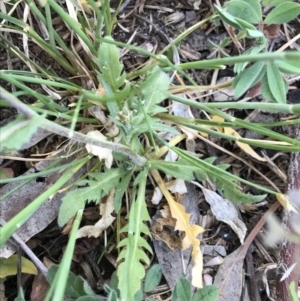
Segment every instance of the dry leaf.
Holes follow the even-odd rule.
[[[114,212],[114,205],[113,198],[114,200],[115,189],[113,188],[106,197],[104,197],[100,204],[100,213],[102,217],[94,226],[86,226],[78,230],[77,234],[77,238],[85,237],[86,236],[90,237],[92,236],[97,237],[101,235],[103,231],[107,229],[113,222],[116,219],[110,214]]]
[[[240,251],[240,247],[238,249],[225,258],[223,264],[219,268],[217,273],[215,277],[214,285],[218,287],[220,291],[220,295],[217,301],[240,301],[242,291],[243,283],[243,271],[242,273],[243,265],[243,259],[236,261],[236,259]],[[228,270],[231,270],[230,275],[228,275]]]
[[[181,179],[176,179],[167,183],[166,184],[167,189],[173,193],[176,193],[183,194],[187,193],[187,188],[185,184],[185,181]]]
[[[168,206],[164,206],[160,211],[161,218],[157,218],[154,223],[151,227],[151,233],[153,237],[157,240],[162,241],[172,250],[180,249],[182,246],[182,238],[175,234],[174,230],[176,222],[176,218],[175,220],[171,215],[171,214],[170,210]]]
[[[151,173],[162,192],[168,202],[172,217],[176,219],[175,230],[184,231],[186,235],[182,241],[182,249],[185,250],[192,246],[192,257],[193,261],[192,276],[192,285],[199,288],[203,287],[202,281],[203,261],[202,254],[200,248],[200,241],[197,237],[200,233],[205,232],[203,228],[196,224],[190,225],[190,220],[191,214],[186,213],[184,206],[176,202],[172,196],[167,189],[162,179],[157,170],[151,170]]]
[[[110,169],[112,165],[113,159],[112,150],[97,146],[89,144],[86,144],[86,148],[88,152],[88,153],[92,153],[93,155],[98,156],[100,160],[104,159],[105,160],[105,164],[108,169]],[[107,139],[103,134],[98,131],[91,131],[87,133],[87,136],[95,138],[97,138],[104,141]]]
[[[185,212],[185,207],[177,202],[172,198],[172,201],[168,200],[172,216],[172,217],[176,219],[176,225],[175,230],[185,231],[185,236],[182,242],[182,246],[183,250],[188,249],[191,245],[193,249],[192,252],[192,257],[194,264],[192,271],[192,285],[199,288],[203,287],[202,280],[203,261],[202,254],[200,248],[200,240],[196,237],[205,230],[197,225],[190,225],[189,223],[191,215]]]
[[[199,185],[203,191],[206,201],[211,205],[211,209],[217,220],[221,221],[229,225],[235,233],[236,233],[240,240],[241,244],[243,244],[247,229],[245,224],[238,218],[238,213],[236,207],[230,202],[215,192],[207,189],[200,185]]]
[[[290,200],[289,196],[282,194],[278,194],[280,193],[276,194],[276,197],[278,201],[287,211],[291,211],[297,213],[298,213],[297,209],[295,208],[294,207],[290,201]]]
[[[161,190],[160,191],[159,187],[155,187],[154,190],[151,201],[151,203],[155,205],[159,204],[163,196]]]

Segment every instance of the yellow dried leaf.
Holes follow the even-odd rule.
[[[185,249],[189,248],[191,245],[193,248],[192,253],[193,265],[192,276],[193,274],[192,282],[193,286],[201,288],[202,286],[202,271],[203,267],[202,256],[200,248],[200,241],[197,237],[199,233],[205,232],[203,228],[195,224],[190,226],[190,218],[191,214],[185,212],[185,207],[181,204],[177,203],[167,189],[164,183],[157,170],[151,170],[151,173],[162,192],[168,202],[172,217],[176,219],[175,230],[185,231],[185,236],[182,242],[182,248]]]
[[[6,278],[7,276],[16,275],[17,273],[17,255],[12,255],[11,257],[7,258],[0,258],[0,267],[1,265],[0,274],[0,278]],[[32,274],[37,275],[38,273],[36,266],[29,260],[25,257],[21,257],[21,269],[22,273]]]
[[[298,212],[291,203],[289,197],[289,196],[282,194],[276,194],[276,197],[279,203],[288,211],[292,211],[298,213]]]
[[[265,158],[258,155],[252,148],[252,147],[247,144],[237,141],[236,140],[237,145],[244,151],[249,155],[256,159],[260,161],[265,162],[266,160]],[[227,127],[224,128],[224,133],[230,135],[234,136],[238,138],[242,138],[241,137],[234,129]]]

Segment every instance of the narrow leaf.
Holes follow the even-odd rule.
[[[277,60],[276,59],[275,64],[280,71],[287,74],[300,74],[300,60],[298,59],[285,59],[283,60]]]
[[[271,89],[268,81],[267,74],[265,74],[262,79],[261,88],[261,92],[263,97],[267,100],[271,101],[276,102],[276,100],[273,95],[271,91]]]
[[[215,4],[215,9],[216,9],[221,19],[233,27],[241,30],[242,28],[238,22],[236,21],[234,16],[233,16],[229,13],[225,11],[220,7],[216,5]]]
[[[300,13],[300,4],[299,4],[292,2],[284,2],[275,7],[268,15],[265,20],[265,24],[282,24],[290,21],[296,18]]]
[[[286,94],[284,80],[278,69],[272,60],[267,63],[267,78],[271,92],[277,103],[286,103]]]
[[[246,91],[261,79],[264,73],[264,62],[262,61],[258,61],[253,65],[249,68],[244,70],[243,72],[239,74],[237,78],[235,79],[233,84],[235,89],[235,97],[238,98],[243,95]]]

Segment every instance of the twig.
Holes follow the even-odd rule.
[[[40,127],[48,130],[54,133],[68,138],[76,141],[80,143],[89,144],[109,149],[122,154],[129,158],[135,165],[140,166],[145,166],[147,159],[144,157],[140,156],[134,152],[129,148],[123,145],[111,142],[101,140],[96,138],[92,138],[78,132],[72,131],[60,125],[48,120],[44,118],[39,115],[27,105],[23,103],[17,98],[4,89],[0,87],[0,98],[4,99],[8,103],[29,118],[40,118],[41,122]]]
[[[13,238],[23,250],[29,257],[32,261],[37,267],[43,276],[46,278],[48,269],[46,267],[37,257],[32,251],[23,241],[15,232],[12,236]],[[0,218],[0,225],[3,226],[6,224],[6,223],[3,218]]]

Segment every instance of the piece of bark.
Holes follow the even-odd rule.
[[[297,289],[300,276],[299,266],[300,250],[300,245],[292,242],[287,241],[283,241],[282,244],[280,254],[280,263],[279,268],[283,266],[288,268],[296,262],[299,262],[296,266],[291,272],[288,277],[281,281],[282,274],[282,270],[278,273],[277,282],[277,300],[287,301],[290,300],[289,295],[289,284],[294,281]],[[289,171],[289,175],[288,194],[292,191],[300,191],[300,152],[296,152],[291,155],[291,161]],[[286,230],[287,231],[293,233],[290,222],[295,216],[293,216],[298,213],[284,211],[283,224]],[[295,129],[295,138],[300,142],[300,126],[299,124],[294,127]],[[300,197],[299,195],[297,200],[293,201],[299,201]]]

